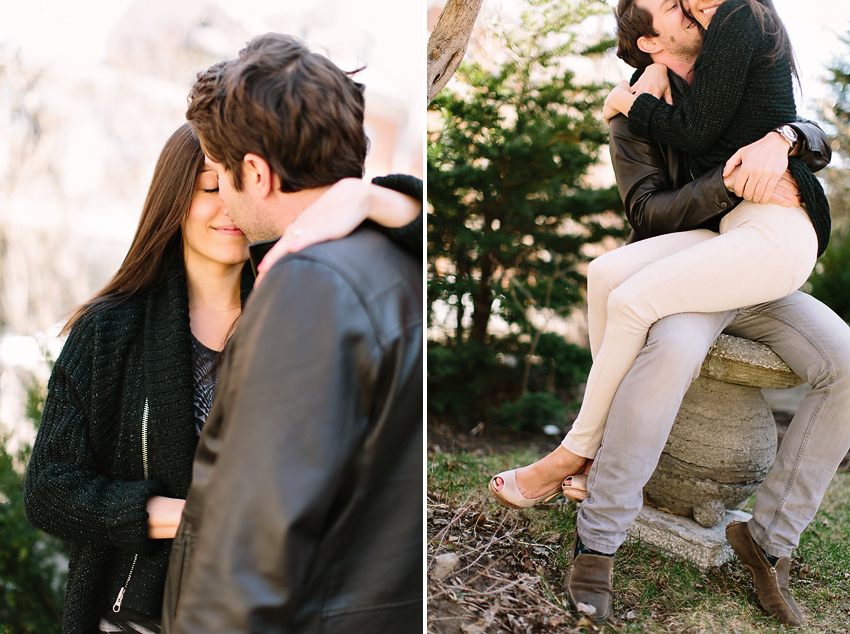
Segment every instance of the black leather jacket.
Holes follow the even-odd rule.
[[[722,178],[723,164],[692,181],[686,170],[681,154],[671,147],[640,137],[629,131],[628,120],[623,116],[618,116],[610,121],[609,146],[619,192],[624,203],[627,218],[633,229],[629,242],[669,233],[704,228],[716,231],[723,216],[742,200],[727,190]],[[824,168],[831,159],[831,148],[827,136],[816,123],[805,121],[799,121],[791,124],[799,134],[800,152],[797,156],[814,171]],[[686,81],[668,70],[674,101],[681,98],[688,88]]]
[[[421,263],[372,229],[362,228],[347,238],[314,246],[279,260],[249,299],[224,363],[213,408],[200,440],[182,522],[173,546],[163,609],[163,631],[178,634],[265,632],[363,634],[421,632],[423,609],[423,426],[422,359],[423,296]]]

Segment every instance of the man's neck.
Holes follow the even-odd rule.
[[[669,55],[652,55],[653,62],[664,64],[668,69],[681,77],[687,82],[689,86],[693,84],[695,58],[688,58],[686,59]]]
[[[281,236],[286,230],[301,214],[305,209],[316,201],[330,186],[317,187],[296,192],[275,192],[273,203],[269,206],[272,216],[272,224],[277,236],[267,236],[260,239],[268,239]]]

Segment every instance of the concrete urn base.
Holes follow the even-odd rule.
[[[644,490],[645,497],[651,505],[674,514],[692,517],[701,526],[712,527],[720,523],[727,510],[741,509],[767,475],[776,453],[777,438],[774,418],[761,393],[761,387],[786,388],[803,383],[766,345],[721,334],[706,358],[700,376],[686,393],[657,468]]]

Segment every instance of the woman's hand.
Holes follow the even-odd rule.
[[[772,196],[769,202],[775,203],[787,207],[801,207],[802,201],[798,184],[789,171],[785,171],[780,178],[775,188]]]
[[[148,523],[148,536],[152,539],[170,539],[175,538],[185,504],[185,500],[160,496],[153,496],[147,501]]]
[[[724,179],[731,175],[735,168],[740,165],[736,173],[732,190],[737,195],[747,200],[758,203],[770,202],[777,184],[788,168],[788,143],[777,133],[771,132],[761,139],[740,149],[727,161],[723,174]]]
[[[647,67],[639,79],[631,87],[631,93],[637,96],[644,93],[648,93],[659,99],[664,99],[668,104],[672,104],[672,94],[670,86],[667,67],[663,64],[658,63],[654,63]]]
[[[345,178],[330,187],[314,203],[307,207],[287,229],[282,237],[266,255],[259,265],[255,286],[259,285],[264,276],[274,263],[289,252],[296,252],[316,243],[342,238],[348,235],[367,219],[385,227],[402,227],[414,220],[422,210],[422,202],[402,193],[355,178]]]
[[[786,170],[779,179],[773,191],[771,198],[765,202],[777,204],[784,207],[798,207],[802,205],[802,201],[798,184],[789,171]],[[741,165],[737,165],[727,176],[724,176],[724,183],[729,191],[733,191],[735,181],[741,169]]]
[[[606,99],[603,108],[603,118],[607,124],[615,116],[621,113],[627,116],[629,111],[635,100],[635,96],[630,91],[630,87],[627,81],[622,81],[619,85],[614,88]]]

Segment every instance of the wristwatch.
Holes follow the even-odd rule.
[[[796,130],[788,124],[777,127],[774,131],[781,135],[789,144],[789,154],[793,151],[797,144],[798,140],[798,136]]]

